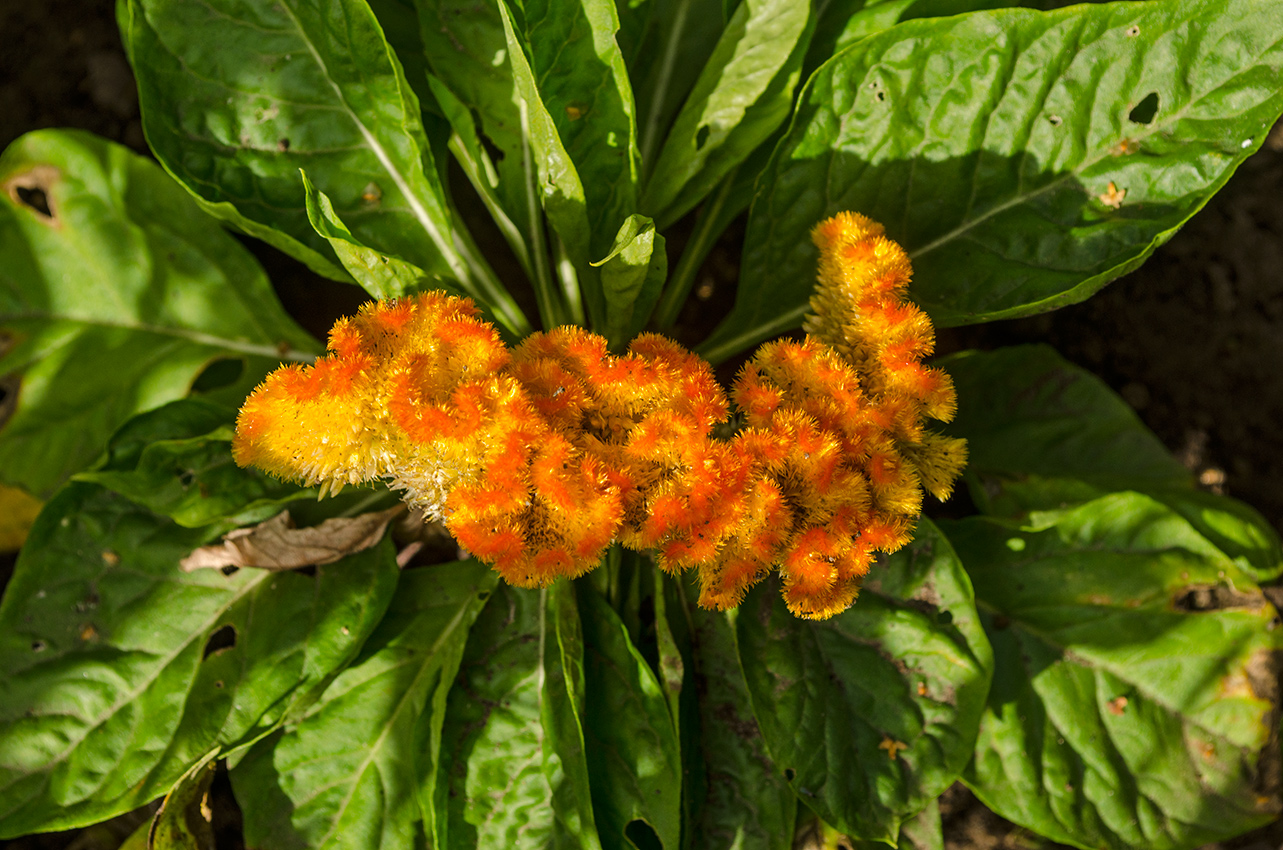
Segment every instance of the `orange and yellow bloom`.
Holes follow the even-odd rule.
[[[949,420],[956,404],[950,378],[920,361],[934,348],[934,330],[924,313],[903,298],[911,270],[906,254],[867,218],[845,212],[818,225],[813,236],[821,254],[819,281],[805,341],[766,343],[742,370],[730,394],[745,426],[728,439],[714,436],[732,408],[705,361],[664,337],[642,334],[623,355],[611,355],[603,338],[575,326],[534,334],[510,351],[469,301],[436,292],[367,305],[355,317],[338,320],[330,334],[328,354],[311,367],[286,366],[270,375],[241,408],[233,450],[238,463],[334,492],[346,485],[384,478],[430,517],[443,520],[461,544],[516,586],[537,586],[592,570],[612,542],[651,553],[668,572],[697,569],[704,606],[733,608],[751,586],[778,568],[788,608],[801,617],[826,618],[849,607],[877,552],[894,552],[910,539],[924,490],[944,499],[965,462],[965,443],[926,430],[925,419]]]

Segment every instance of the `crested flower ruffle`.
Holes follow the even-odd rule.
[[[766,343],[742,370],[730,393],[744,426],[726,439],[715,435],[730,414],[730,403],[706,362],[665,337],[643,334],[621,355],[610,354],[602,337],[572,326],[532,335],[510,351],[470,301],[435,292],[365,306],[355,317],[340,319],[331,331],[327,354],[311,366],[286,366],[268,376],[241,409],[233,449],[236,462],[334,492],[346,485],[384,478],[430,517],[442,520],[463,546],[518,586],[540,586],[592,570],[612,542],[654,554],[662,569],[698,571],[702,605],[722,609],[738,605],[747,589],[778,568],[788,608],[801,617],[826,618],[850,606],[877,552],[894,552],[910,539],[924,490],[944,499],[965,462],[965,442],[926,430],[925,419],[951,419],[956,403],[949,376],[920,362],[932,350],[935,334],[925,314],[903,298],[911,270],[905,253],[868,218],[845,212],[817,226],[813,236],[821,254],[819,280],[805,341]]]

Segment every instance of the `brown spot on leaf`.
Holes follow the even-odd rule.
[[[119,555],[113,551],[108,549],[103,551],[101,554],[102,561],[109,567],[115,567],[119,565],[121,559]]]
[[[1128,704],[1128,699],[1124,696],[1119,696],[1112,699],[1107,702],[1107,708],[1110,713],[1116,716],[1122,716]]]
[[[879,749],[883,749],[887,751],[889,757],[892,761],[896,760],[898,752],[902,749],[908,748],[907,744],[895,740],[889,736],[885,736],[879,745]]]
[[[56,227],[61,225],[53,195],[52,189],[61,179],[60,171],[54,166],[41,164],[8,178],[3,185],[6,193],[14,204],[25,207],[35,214],[39,220],[48,225]]]
[[[1110,181],[1105,192],[1098,195],[1098,199],[1106,206],[1116,210],[1120,208],[1127,194],[1127,188],[1119,189],[1113,181]]]

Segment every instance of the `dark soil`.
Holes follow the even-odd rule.
[[[1068,358],[1098,374],[1126,398],[1164,442],[1197,474],[1204,487],[1240,498],[1258,508],[1276,528],[1283,528],[1283,376],[1283,134],[1276,130],[1263,150],[1247,162],[1219,195],[1143,267],[1082,304],[1038,317],[940,332],[941,351],[1038,341],[1050,343]],[[0,150],[27,130],[76,126],[146,153],[132,77],[123,53],[110,0],[0,0]],[[360,290],[320,279],[292,260],[263,245],[246,241],[268,270],[286,307],[313,333],[322,337],[332,321],[364,300]],[[1054,847],[995,816],[959,784],[941,801],[949,850]],[[678,335],[689,334],[727,306],[738,270],[740,229],[733,230],[707,261]],[[113,850],[142,818],[140,813],[103,826],[0,843],[0,848]],[[222,776],[216,789],[220,847],[238,847],[238,811]],[[1278,824],[1223,845],[1244,850],[1269,850],[1283,845],[1283,825]],[[0,556],[0,586],[12,569],[12,557]]]

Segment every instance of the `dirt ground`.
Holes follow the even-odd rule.
[[[942,351],[1042,341],[1100,376],[1121,393],[1166,444],[1197,474],[1204,486],[1249,502],[1283,530],[1283,323],[1283,133],[1277,129],[1263,150],[1246,163],[1221,193],[1143,267],[1082,304],[1038,317],[941,332]],[[123,53],[110,0],[0,0],[0,150],[26,131],[46,127],[84,128],[146,154],[132,77]],[[316,278],[299,264],[259,244],[253,245],[288,307],[312,332],[322,336],[336,316],[350,311],[362,298],[358,290]],[[1052,846],[988,812],[959,784],[946,795],[942,805],[949,850],[1006,850]],[[125,819],[108,826],[2,842],[0,847],[105,850],[116,847],[139,818]],[[734,232],[711,256],[695,289],[710,313],[730,296],[726,282],[736,279],[738,254]],[[235,807],[226,782],[220,779],[219,847],[241,847]],[[1283,848],[1283,825],[1277,824],[1224,845],[1245,850]],[[13,567],[0,559],[0,585]]]

